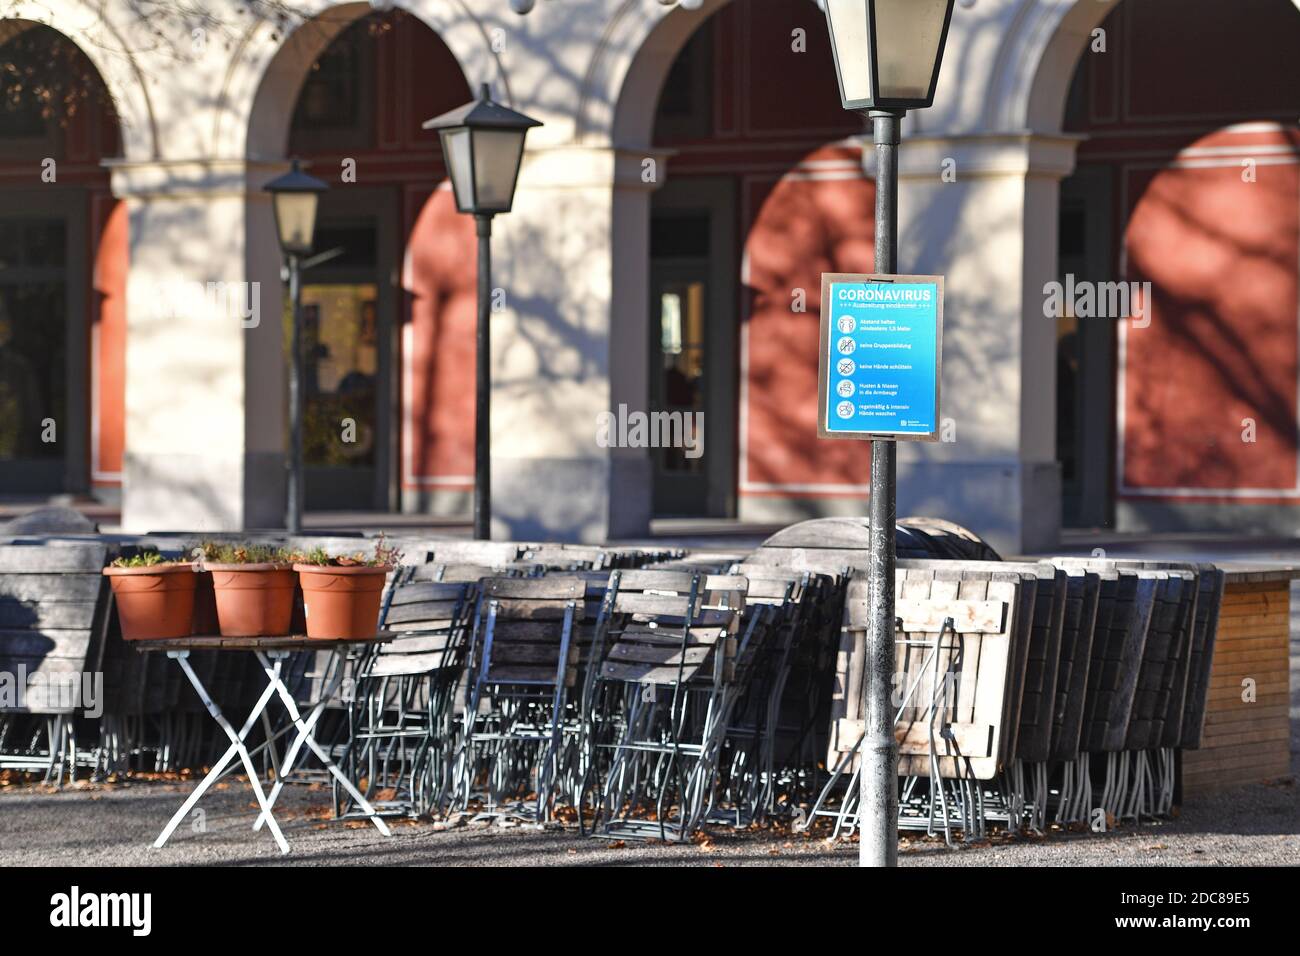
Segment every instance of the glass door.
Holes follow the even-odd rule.
[[[1077,317],[1067,302],[1057,322],[1056,444],[1061,473],[1063,526],[1069,528],[1104,528],[1113,526],[1114,482],[1116,322],[1111,319]],[[1063,285],[1072,277],[1075,283],[1109,281],[1114,270],[1110,266],[1109,184],[1103,172],[1086,166],[1061,184],[1059,278]]]
[[[393,412],[391,397],[393,356],[392,285],[384,279],[392,273],[384,216],[352,216],[324,210],[314,246],[321,254],[334,253],[333,257],[305,271],[303,277],[303,347],[305,501],[308,510],[389,510],[392,506],[390,455]]]
[[[678,177],[665,184],[653,196],[650,229],[651,272],[647,351],[649,356],[647,398],[653,481],[652,507],[656,517],[734,517],[737,503],[738,357],[739,330],[735,311],[739,298],[734,189],[730,179],[711,177]]]
[[[709,461],[703,426],[709,417],[708,344],[706,340],[708,291],[707,269],[699,268],[660,269],[655,277],[652,310],[652,333],[655,337],[650,385],[651,413],[646,424],[654,466],[654,506],[656,514],[689,516],[708,515]]]
[[[314,474],[309,481],[308,506],[328,509],[373,507],[378,417],[377,392],[377,287],[372,283],[352,284],[314,284],[303,287],[304,409],[304,460]]]
[[[76,220],[51,209],[69,203],[46,200],[42,208],[13,214],[31,203],[18,196],[0,198],[0,274],[0,493],[46,495],[87,490],[86,437],[88,433],[87,382],[82,259],[79,249],[82,234]]]

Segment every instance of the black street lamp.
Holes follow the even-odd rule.
[[[875,273],[897,273],[897,155],[902,117],[908,109],[928,108],[933,102],[954,0],[824,0],[844,109],[860,111],[872,120],[877,158],[875,226]],[[866,667],[863,740],[861,746],[860,863],[865,866],[897,865],[897,746],[894,736],[894,707],[891,696],[895,659],[895,544],[897,473],[895,442],[873,439],[871,455],[869,625]]]
[[[543,124],[491,100],[487,84],[481,85],[479,99],[424,123],[422,128],[438,130],[458,210],[475,216],[478,240],[476,368],[475,471],[473,518],[475,539],[490,539],[491,511],[490,448],[490,317],[491,279],[490,242],[492,216],[511,211],[527,130]]]
[[[301,171],[299,161],[294,159],[289,172],[268,182],[263,189],[271,193],[278,238],[288,270],[292,313],[290,377],[289,383],[290,441],[289,475],[285,524],[290,533],[301,533],[304,491],[303,440],[303,417],[301,327],[301,259],[311,253],[320,195],[328,189],[328,184]]]

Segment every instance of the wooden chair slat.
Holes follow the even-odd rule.
[[[586,582],[580,578],[565,576],[545,576],[534,578],[492,578],[484,583],[483,592],[488,598],[502,598],[547,600],[551,601],[573,599],[581,600],[585,598],[587,587]]]
[[[81,572],[99,573],[108,562],[108,548],[106,544],[95,542],[78,542],[56,543],[41,542],[30,544],[0,544],[0,574],[41,575]]]
[[[663,666],[647,663],[623,663],[607,660],[602,666],[602,676],[611,679],[646,684],[676,684],[680,678],[683,682],[689,681],[696,676],[700,669],[699,665],[689,665],[679,670],[678,666]]]
[[[0,596],[0,630],[91,628],[93,624],[97,608],[96,601],[53,603],[38,601],[20,601],[10,597]]]
[[[641,644],[626,641],[617,643],[610,651],[609,660],[624,662],[637,662],[664,665],[676,665],[684,660],[687,665],[698,665],[704,662],[712,650],[712,645],[680,647],[667,645]]]

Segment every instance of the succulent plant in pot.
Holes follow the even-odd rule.
[[[110,578],[123,640],[129,641],[186,637],[191,633],[196,577],[190,562],[166,558],[159,551],[151,550],[116,558],[102,573]]]
[[[234,637],[288,635],[291,629],[297,582],[292,566],[293,556],[283,549],[268,545],[243,542],[220,542],[208,541],[193,549],[203,571],[210,573],[215,600],[218,628],[221,636]]]
[[[379,613],[386,576],[400,560],[400,552],[386,544],[380,535],[372,551],[333,556],[320,548],[296,555],[294,569],[298,573],[304,601],[308,638],[365,640],[377,634]]]

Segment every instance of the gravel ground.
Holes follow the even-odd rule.
[[[187,821],[163,850],[153,851],[151,841],[194,784],[155,783],[79,787],[58,792],[36,787],[9,787],[0,792],[0,866],[237,865],[284,863],[299,865],[431,865],[454,866],[532,865],[853,865],[857,857],[855,844],[764,832],[737,833],[715,827],[703,844],[678,846],[585,839],[573,830],[395,821],[391,840],[381,837],[367,821],[328,821],[328,794],[323,788],[290,787],[282,796],[276,812],[293,852],[281,858],[269,834],[250,832],[254,803],[242,781],[230,780],[204,798],[206,832],[196,833]],[[1248,787],[1197,799],[1171,822],[1119,828],[1098,836],[1055,832],[1043,838],[999,837],[979,845],[949,849],[936,840],[906,836],[899,858],[905,866],[1300,865],[1300,791],[1292,782]]]

